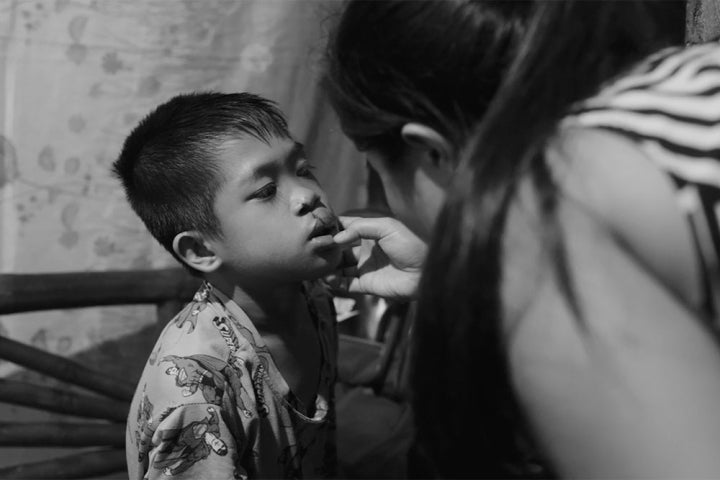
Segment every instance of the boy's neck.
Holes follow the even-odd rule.
[[[299,307],[305,303],[301,282],[277,285],[266,285],[244,286],[218,277],[208,278],[210,283],[238,305],[248,316],[258,330],[264,330],[273,331],[280,328],[284,330],[290,329],[297,324],[296,320],[301,311]]]

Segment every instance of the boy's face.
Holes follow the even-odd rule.
[[[327,205],[327,198],[311,171],[301,145],[290,139],[271,138],[269,145],[251,136],[228,140],[221,147],[218,161],[221,168],[222,181],[216,196],[214,208],[221,229],[221,238],[208,240],[215,253],[222,261],[221,268],[244,280],[274,283],[287,283],[320,277],[331,272],[340,263],[341,251],[332,241],[332,237],[338,230],[337,217]]]

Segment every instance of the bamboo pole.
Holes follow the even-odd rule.
[[[64,381],[119,400],[127,401],[131,400],[134,394],[135,386],[131,383],[124,380],[109,378],[107,374],[98,372],[74,361],[48,352],[43,351],[16,341],[0,336],[0,358]]]
[[[192,277],[188,272],[178,268],[155,270],[80,272],[23,274],[0,274],[0,315],[14,313],[45,310],[115,305],[148,304],[155,304],[168,300],[190,300],[200,284],[200,280]]]
[[[0,468],[0,478],[5,479],[68,479],[91,478],[123,471],[126,469],[126,459],[124,449],[106,449],[104,450],[94,450],[50,460]]]
[[[18,422],[0,422],[0,446],[11,447],[21,446],[34,447],[67,447],[102,446],[125,447],[125,425],[118,423],[111,424],[105,423],[60,423]]]
[[[0,379],[0,401],[20,405],[32,407],[54,412],[84,417],[105,419],[122,422],[126,420],[129,409],[129,403],[98,397],[93,397],[55,388],[34,385],[29,383]]]

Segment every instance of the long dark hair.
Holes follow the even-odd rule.
[[[591,96],[606,82],[649,53],[665,45],[681,41],[684,18],[681,2],[613,1],[566,1],[537,2],[528,32],[496,96],[459,167],[456,189],[451,193],[437,225],[421,290],[412,384],[419,442],[432,460],[438,475],[445,477],[528,477],[538,472],[525,468],[529,430],[512,388],[502,323],[502,240],[507,212],[521,179],[532,179],[541,200],[540,209],[546,221],[543,240],[548,242],[559,281],[574,311],[580,315],[564,258],[561,232],[554,213],[557,193],[542,153],[558,124],[574,103]]]
[[[525,28],[525,21],[532,6],[531,0],[436,0],[418,1],[396,0],[355,0],[347,3],[330,37],[326,54],[327,65],[323,81],[332,104],[339,116],[345,133],[362,149],[374,149],[391,156],[403,146],[399,128],[409,122],[419,122],[433,128],[446,137],[458,150],[487,109],[499,86],[503,73],[514,56],[515,48]]]

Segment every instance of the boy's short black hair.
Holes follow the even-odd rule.
[[[222,234],[214,209],[215,194],[221,184],[219,167],[216,163],[218,148],[223,141],[248,135],[268,143],[271,138],[290,138],[286,120],[274,102],[249,93],[232,93],[202,92],[179,95],[162,104],[143,118],[125,140],[121,153],[113,165],[113,173],[121,180],[129,203],[154,237],[172,254],[177,258],[172,246],[174,237],[184,231],[195,230],[216,238]]]

